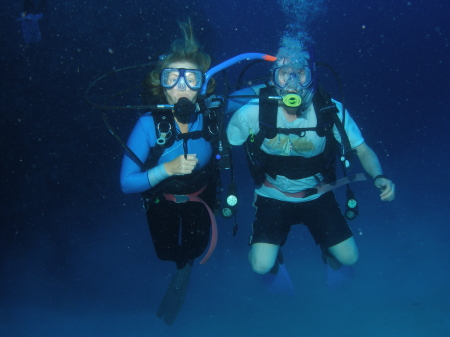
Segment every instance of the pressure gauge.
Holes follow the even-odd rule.
[[[226,207],[224,208],[222,208],[221,213],[222,211],[222,215],[226,218],[230,218],[233,214],[232,210],[230,208]]]
[[[354,199],[350,199],[347,201],[347,205],[348,207],[353,209],[354,208],[357,206],[357,201]]]
[[[226,201],[229,206],[235,206],[237,204],[238,200],[236,196],[234,195],[229,195],[226,200]]]

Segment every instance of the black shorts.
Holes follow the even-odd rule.
[[[264,197],[258,195],[255,203],[256,211],[256,218],[253,224],[253,234],[250,238],[250,244],[257,243],[269,243],[281,246],[284,245],[292,225],[299,224],[304,224],[309,230],[316,243],[328,248],[346,240],[354,235],[353,234],[340,210],[333,192],[327,192],[315,200],[299,203],[286,202]]]

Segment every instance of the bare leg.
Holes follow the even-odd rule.
[[[352,237],[340,243],[328,248],[328,251],[332,256],[327,255],[327,259],[329,264],[331,268],[335,269],[339,269],[342,264],[350,266],[356,263],[358,259],[358,251],[353,237]]]
[[[266,243],[253,243],[249,255],[249,260],[252,266],[253,271],[259,274],[265,274],[271,270],[275,263],[278,254],[279,246],[277,245]]]

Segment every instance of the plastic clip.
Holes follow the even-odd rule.
[[[164,123],[168,125],[168,130],[165,132],[161,130],[161,123],[159,123],[157,127],[159,135],[159,137],[157,140],[157,144],[162,145],[164,145],[168,139],[170,139],[172,135],[171,126],[170,124],[166,123]]]

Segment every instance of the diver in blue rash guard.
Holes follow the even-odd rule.
[[[173,110],[157,110],[146,113],[137,122],[128,140],[128,147],[145,166],[144,170],[127,151],[124,155],[120,177],[122,190],[126,193],[143,193],[144,205],[153,242],[157,256],[162,260],[175,262],[177,270],[167,290],[157,313],[169,326],[173,323],[183,303],[193,262],[205,252],[211,235],[211,244],[207,254],[200,263],[206,262],[214,248],[217,235],[214,216],[211,210],[214,206],[216,199],[217,171],[214,160],[212,143],[215,136],[211,130],[218,130],[211,113],[206,114],[205,101],[197,99],[204,80],[204,75],[210,65],[210,57],[201,51],[194,37],[190,19],[187,23],[179,23],[184,38],[176,40],[171,44],[171,51],[146,78],[146,95],[153,98],[153,103],[173,105]],[[213,93],[215,84],[213,80],[208,83],[207,94]]]
[[[202,138],[197,139],[190,139],[186,142],[190,153],[184,158],[183,140],[176,140],[173,145],[166,149],[158,160],[157,165],[144,173],[126,153],[123,159],[121,173],[120,177],[122,189],[124,193],[140,193],[148,190],[157,187],[159,183],[172,176],[189,174],[195,171],[203,168],[210,162],[212,155],[212,148],[210,143]],[[150,148],[156,147],[157,141],[157,137],[154,131],[155,127],[152,112],[149,112],[140,117],[129,137],[127,144],[144,163],[150,155]],[[199,114],[193,122],[186,125],[181,125],[181,128],[187,129],[192,132],[202,130],[203,124],[203,115]],[[180,127],[177,123],[173,133],[182,133]]]

